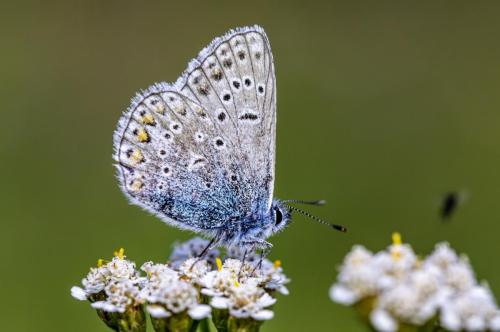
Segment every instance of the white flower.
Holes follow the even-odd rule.
[[[73,286],[71,289],[71,294],[74,298],[78,300],[83,301],[87,300],[87,294],[82,288],[77,286]]]
[[[201,254],[204,249],[208,246],[209,242],[208,240],[205,240],[199,237],[195,237],[183,243],[179,243],[174,246],[172,253],[169,260],[172,268],[176,269],[186,260],[190,258],[197,257]],[[204,256],[205,259],[210,262],[214,262],[215,258],[219,256],[219,251],[216,249],[209,249]]]
[[[196,284],[200,284],[201,280],[211,269],[211,268],[206,260],[200,260],[196,258],[189,258],[181,264],[178,268],[180,274],[188,278],[192,283]]]
[[[196,320],[200,320],[210,316],[211,312],[211,309],[209,305],[201,304],[199,304],[189,309],[188,313],[190,317]]]
[[[88,295],[96,294],[104,290],[108,284],[126,280],[134,281],[135,283],[139,283],[143,281],[135,267],[135,263],[125,259],[122,248],[112,260],[106,263],[101,260],[98,263],[98,267],[93,267],[87,275],[82,281],[85,293]]]
[[[461,259],[454,264],[449,266],[445,272],[446,278],[446,282],[449,286],[454,288],[458,291],[465,291],[469,289],[475,285],[476,281],[473,270],[470,265],[466,259]]]
[[[222,270],[226,271],[231,274],[238,276],[241,281],[241,278],[255,277],[256,276],[255,272],[256,272],[254,267],[247,262],[243,262],[237,259],[233,259],[229,258],[224,261],[223,267],[222,265]]]
[[[274,289],[284,294],[289,293],[284,284],[289,281],[282,271],[281,264],[279,261],[273,263],[268,260],[263,260],[261,268],[257,270],[251,265],[247,263],[243,263],[237,259],[227,258],[223,265],[219,259],[217,262],[218,269],[215,271],[210,271],[202,278],[200,283],[203,287],[201,293],[212,297],[210,304],[213,307],[219,309],[227,309],[232,317],[244,319],[250,318],[254,320],[268,320],[273,318],[274,314],[268,307],[274,304],[277,301],[270,295]]]
[[[351,268],[362,265],[366,264],[371,261],[373,257],[373,253],[368,250],[362,246],[360,245],[355,245],[352,249],[346,256],[343,263],[344,268]]]
[[[481,331],[485,330],[500,331],[500,312],[488,287],[478,285],[472,268],[466,256],[459,256],[445,243],[438,244],[430,255],[423,261],[418,259],[409,245],[402,244],[399,234],[395,233],[393,237],[393,244],[387,250],[374,254],[361,247],[356,245],[346,257],[340,269],[337,281],[330,289],[330,296],[333,301],[347,305],[351,305],[366,297],[372,296],[375,300],[370,316],[371,325],[378,331],[397,331],[399,324],[408,324],[416,326],[422,326],[438,315],[442,326],[449,331]]]
[[[370,321],[377,331],[384,332],[393,332],[397,331],[398,327],[398,323],[385,311],[381,310],[375,310],[371,312],[370,317]]]
[[[166,264],[155,264],[152,262],[146,262],[141,266],[141,270],[147,273],[149,283],[153,283],[162,281],[169,277],[172,278],[178,278],[178,272],[172,269]]]
[[[252,318],[255,320],[268,320],[273,318],[273,311],[266,309],[277,301],[261,288],[258,285],[258,279],[248,279],[243,283],[234,283],[227,291],[228,295],[225,297],[214,297],[210,303],[213,307],[221,309],[228,309],[231,316],[238,318]]]
[[[171,314],[171,313],[165,309],[165,308],[160,305],[148,305],[146,308],[146,309],[150,315],[154,318],[166,318],[172,315]]]
[[[335,284],[331,286],[329,293],[331,300],[344,305],[351,305],[358,301],[358,295],[349,288],[340,284]]]
[[[335,286],[333,295],[335,295],[332,299],[343,304],[351,304],[361,299],[371,296],[376,295],[378,291],[378,286],[381,276],[381,270],[371,261],[364,261],[357,264],[347,264],[341,267],[338,277],[338,282]]]
[[[119,281],[114,282],[107,285],[105,289],[105,292],[107,296],[106,300],[102,301],[98,301],[91,304],[92,308],[98,309],[109,312],[118,312],[123,313],[127,307],[136,305],[142,302],[139,297],[140,288],[133,281],[124,279]]]
[[[393,236],[394,245],[389,246],[387,250],[374,254],[369,251],[362,246],[356,245],[346,256],[339,272],[338,278],[338,283],[331,287],[330,292],[330,296],[332,300],[342,304],[349,305],[354,303],[364,298],[375,296],[384,289],[390,289],[406,278],[411,270],[415,267],[417,260],[413,251],[409,245],[402,244],[399,235],[395,233]]]
[[[500,311],[497,310],[497,312],[491,316],[490,320],[489,321],[489,329],[493,331],[500,331]]]
[[[450,297],[443,305],[441,309],[442,313],[441,318],[441,322],[442,326],[451,331],[463,330],[472,331],[485,330],[489,326],[495,327],[497,318],[499,317],[499,312],[490,290],[485,286],[477,285],[473,287]]]
[[[291,281],[283,272],[281,265],[281,261],[278,260],[274,262],[269,261],[267,258],[262,261],[262,266],[260,270],[258,270],[259,277],[263,279],[265,289],[272,291],[276,290],[283,295],[288,295],[289,292],[285,285]]]
[[[451,249],[448,243],[444,242],[442,243],[438,243],[435,247],[434,251],[426,258],[426,264],[431,264],[436,266],[442,270],[446,270],[450,266],[456,263],[459,259],[455,251]]]
[[[242,262],[236,259],[226,259],[223,265],[220,266],[218,270],[208,272],[205,276],[200,279],[200,283],[203,287],[201,291],[203,294],[211,296],[221,296],[227,293],[232,286],[237,283],[242,282],[250,278],[255,278],[254,268],[250,265]],[[219,264],[221,264],[219,260]]]
[[[140,277],[136,269],[135,263],[128,260],[124,259],[124,255],[123,258],[117,257],[113,257],[112,261],[108,262],[105,266],[109,272],[109,278],[114,281],[127,280],[132,280],[137,279]]]
[[[105,286],[109,279],[110,275],[109,270],[105,267],[100,267],[96,268],[91,268],[89,273],[87,275],[82,281],[82,285],[84,286],[84,289],[87,294],[96,294],[104,290]]]
[[[238,276],[226,270],[219,271],[212,271],[206,274],[200,281],[203,287],[200,293],[210,296],[220,296],[226,294],[230,287],[236,282],[237,282]]]
[[[385,274],[388,279],[390,277],[391,283],[386,285],[386,287],[399,280],[403,280],[416,265],[417,261],[417,258],[410,245],[396,243],[388,247],[388,250],[377,253],[374,257],[373,263],[377,268],[381,270],[381,273]]]
[[[148,312],[155,318],[163,318],[186,311],[194,319],[201,319],[208,316],[210,313],[209,307],[205,305],[200,305],[198,301],[198,290],[190,283],[180,279],[179,273],[164,264],[153,264],[150,261],[141,267],[148,275],[148,280],[141,292],[140,297],[146,300],[149,304],[147,307]]]
[[[390,290],[388,290],[379,296],[375,310],[381,310],[392,316],[396,321],[408,323],[415,325],[423,325],[433,317],[437,311],[437,305],[432,296],[434,293],[427,294],[418,289],[418,285],[411,281],[399,285]]]

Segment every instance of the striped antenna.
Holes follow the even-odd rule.
[[[291,210],[296,211],[315,221],[319,223],[330,227],[336,230],[343,232],[347,232],[347,228],[341,225],[333,224],[330,223],[305,211],[296,207],[288,205],[287,205]]]

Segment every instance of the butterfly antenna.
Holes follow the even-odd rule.
[[[285,200],[284,203],[294,203],[311,205],[322,206],[326,204],[326,200],[307,201],[305,201],[307,200]]]
[[[336,230],[343,232],[347,232],[347,228],[341,225],[333,224],[327,222],[322,219],[311,214],[303,210],[293,206],[287,205],[291,210],[296,211],[308,217],[321,224],[331,227]]]

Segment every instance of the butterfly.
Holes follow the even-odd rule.
[[[267,35],[259,25],[234,29],[215,39],[194,58],[175,83],[157,83],[135,95],[127,111],[122,115],[114,135],[114,155],[121,189],[131,202],[154,214],[169,225],[211,237],[211,245],[269,250],[273,245],[265,239],[285,228],[291,221],[291,207],[284,202],[273,198],[275,171],[276,108],[276,79],[272,52]]]

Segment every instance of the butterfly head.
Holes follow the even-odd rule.
[[[271,206],[270,216],[269,221],[269,226],[271,235],[281,231],[287,226],[288,226],[291,221],[291,212],[289,206],[278,200],[274,200]]]

